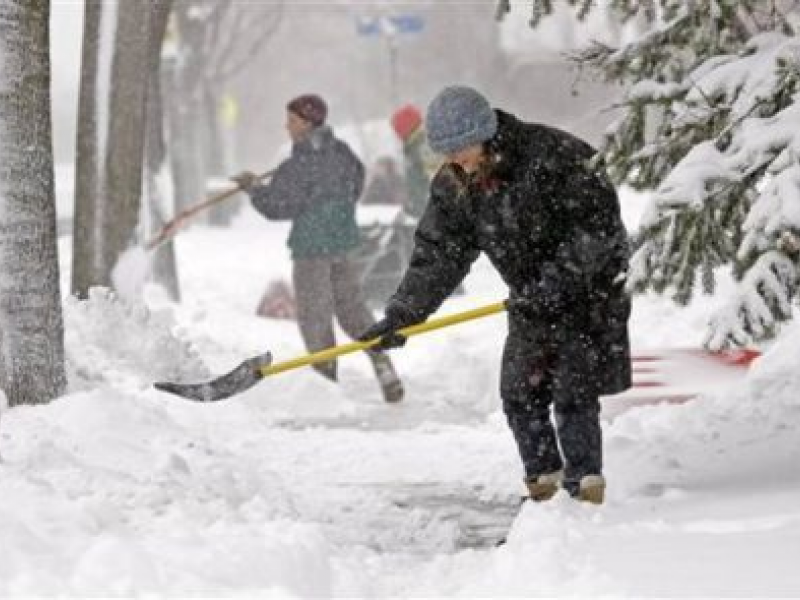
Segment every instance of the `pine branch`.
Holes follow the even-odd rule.
[[[633,17],[647,21],[651,29],[631,43],[616,48],[596,41],[570,54],[571,61],[601,73],[607,81],[626,83],[630,87],[620,106],[622,115],[606,131],[592,164],[604,167],[614,182],[656,191],[636,237],[627,286],[636,292],[651,289],[683,303],[690,301],[699,283],[706,294],[715,291],[715,272],[725,265],[740,280],[738,305],[715,326],[714,340],[740,341],[772,335],[787,316],[797,289],[797,253],[791,259],[783,239],[800,231],[800,41],[795,35],[789,13],[772,2],[757,0],[612,0],[606,7],[623,22]],[[595,8],[582,0],[569,0],[567,4],[583,19]],[[553,2],[535,4],[534,25],[552,12]]]

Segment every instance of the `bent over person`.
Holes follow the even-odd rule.
[[[335,137],[330,127],[326,125],[327,105],[319,95],[307,94],[295,98],[286,105],[286,128],[293,143],[291,156],[280,164],[268,184],[260,185],[252,172],[243,172],[232,179],[249,194],[254,208],[269,220],[291,220],[292,224],[287,243],[290,249],[293,263],[292,279],[296,298],[298,324],[307,349],[312,353],[335,345],[333,316],[348,335],[355,337],[376,322],[362,299],[359,274],[350,254],[359,244],[359,233],[355,217],[355,206],[364,185],[364,167],[346,143]],[[401,401],[404,391],[389,358],[382,350],[369,350],[368,354],[387,402]],[[313,366],[317,371],[333,381],[337,381],[337,363],[331,361]]]
[[[569,134],[544,125],[523,122],[502,110],[493,110],[485,98],[474,89],[454,85],[441,91],[428,107],[426,118],[429,145],[447,161],[432,181],[429,204],[417,228],[411,261],[398,288],[386,307],[384,318],[362,335],[362,339],[380,338],[382,348],[400,346],[406,341],[396,330],[426,320],[464,278],[481,251],[485,253],[508,286],[508,334],[504,351],[501,378],[503,408],[523,462],[529,497],[537,502],[550,499],[561,486],[573,497],[600,505],[605,498],[599,396],[623,391],[631,385],[627,323],[631,304],[624,288],[628,256],[628,243],[615,190],[605,176],[590,165],[593,148]]]

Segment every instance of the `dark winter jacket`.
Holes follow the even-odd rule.
[[[295,259],[344,255],[359,245],[359,233],[355,218],[355,204],[362,191],[364,182],[364,168],[360,161],[346,144],[335,137],[329,127],[323,126],[313,130],[309,137],[293,145],[291,157],[279,165],[269,184],[252,188],[250,192],[253,206],[268,219],[293,221],[287,242]]]
[[[628,256],[628,243],[615,190],[604,175],[592,169],[588,162],[594,151],[590,146],[567,133],[543,125],[524,123],[498,110],[498,132],[487,145],[493,164],[488,175],[467,179],[450,165],[442,168],[432,182],[430,203],[417,229],[410,266],[386,310],[400,312],[420,321],[435,311],[461,281],[480,252],[484,251],[509,287],[509,334],[528,340],[534,348],[556,348],[567,338],[585,340],[590,359],[575,364],[592,364],[592,376],[601,393],[615,393],[630,387],[630,363],[627,324],[631,303],[623,288]]]

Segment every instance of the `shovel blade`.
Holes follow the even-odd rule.
[[[226,374],[204,383],[186,383],[158,382],[154,383],[154,387],[159,390],[177,395],[187,399],[199,402],[214,402],[223,400],[248,390],[263,379],[262,368],[269,366],[272,362],[272,354],[268,352],[248,359]]]

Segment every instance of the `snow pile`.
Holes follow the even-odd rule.
[[[112,271],[112,278],[114,289],[124,298],[133,301],[141,297],[150,272],[152,268],[153,253],[140,246],[133,246],[122,253]]]
[[[97,391],[71,395],[47,406],[16,408],[8,417],[8,431],[3,438],[3,452],[7,462],[0,466],[0,528],[4,542],[4,560],[0,566],[0,595],[33,595],[88,596],[195,593],[217,595],[233,588],[245,593],[248,587],[277,595],[317,596],[328,593],[330,574],[328,545],[316,527],[300,523],[280,475],[259,468],[258,457],[233,456],[201,430],[181,425],[179,413],[162,401],[153,401],[119,392]]]
[[[123,301],[107,288],[91,288],[88,300],[82,301],[72,297],[66,298],[64,311],[66,352],[70,384],[76,390],[108,385],[140,388],[158,380],[197,379],[208,378],[210,374],[190,343],[179,339],[180,331],[173,332],[175,324],[171,311],[165,309],[155,312],[140,303]]]
[[[479,598],[502,597],[587,597],[620,596],[625,588],[601,571],[592,556],[593,536],[606,525],[605,520],[590,508],[576,503],[562,494],[549,503],[540,505],[526,504],[521,507],[519,516],[504,545],[486,552],[464,551],[452,557],[439,557],[424,566],[416,581],[401,593],[405,597],[472,597]]]
[[[511,529],[507,544],[483,560],[470,555],[454,558],[449,565],[477,562],[464,570],[456,588],[436,592],[457,595],[498,596],[633,595],[776,595],[797,593],[800,583],[785,555],[795,556],[800,538],[800,514],[796,509],[796,491],[800,482],[800,447],[796,441],[800,423],[800,370],[796,367],[800,349],[800,325],[796,325],[773,349],[755,364],[743,387],[723,390],[681,406],[666,405],[631,410],[606,427],[606,459],[609,484],[607,503],[598,509],[575,504],[562,492],[549,504],[524,506]],[[669,582],[675,572],[682,575]],[[432,591],[421,587],[423,595]]]
[[[646,479],[657,469],[657,486],[690,487],[707,483],[709,478],[727,477],[741,480],[742,485],[758,485],[781,477],[782,470],[797,471],[793,466],[800,458],[800,446],[795,442],[800,425],[800,397],[795,391],[800,388],[800,371],[797,367],[797,358],[800,354],[800,325],[795,324],[782,340],[754,364],[743,385],[700,398],[687,405],[632,411],[616,420],[607,433],[608,452],[613,456],[612,474],[620,477],[617,493],[624,495],[654,484]]]
[[[798,369],[798,356],[800,356],[800,323],[793,322],[783,333],[772,349],[754,367],[749,378],[749,390],[752,396],[752,402],[768,406],[773,416],[779,420],[788,416],[784,410],[790,410],[792,414],[796,415],[800,401],[800,397],[796,392],[800,387],[800,369]]]

